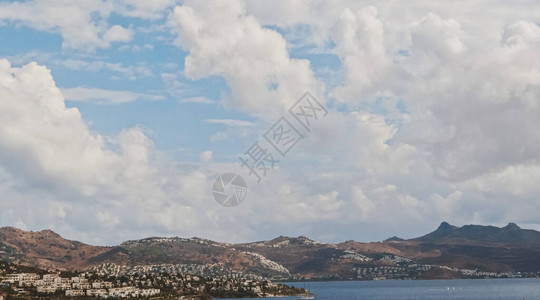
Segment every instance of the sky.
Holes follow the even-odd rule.
[[[0,1],[0,224],[28,230],[51,229],[68,238],[99,245],[115,245],[125,240],[156,236],[200,237],[226,242],[245,242],[300,235],[326,242],[383,240],[391,236],[417,237],[435,229],[439,223],[504,225],[512,221],[525,228],[540,229],[540,3],[535,0],[450,1],[254,0],[154,0],[38,0],[30,1]],[[212,198],[213,182],[223,173],[236,173],[244,179],[249,191],[239,206],[223,207]],[[240,161],[259,149],[275,161],[260,178]],[[307,91],[320,106],[307,128],[293,116]],[[298,142],[288,143],[285,155],[278,153],[271,143],[277,128],[296,134]]]

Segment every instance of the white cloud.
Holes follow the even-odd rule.
[[[502,38],[504,45],[512,47],[525,47],[529,44],[532,44],[540,42],[540,27],[536,24],[532,22],[522,21],[517,21],[505,27],[504,32]]]
[[[333,41],[325,50],[340,57],[346,77],[344,84],[329,93],[346,104],[352,110],[367,110],[384,116],[385,121],[399,125],[399,129],[388,143],[390,149],[400,145],[409,145],[425,153],[439,176],[448,180],[463,180],[519,163],[536,163],[538,158],[532,148],[540,143],[533,132],[538,125],[533,116],[537,113],[539,93],[538,84],[539,61],[534,53],[538,51],[539,26],[535,24],[530,8],[538,5],[530,1],[511,8],[501,2],[494,3],[479,2],[475,8],[456,6],[450,4],[413,2],[409,5],[398,5],[385,1],[372,5],[363,2],[341,1],[327,5],[309,1],[299,3],[253,1],[248,6],[248,10],[261,19],[264,24],[286,27],[301,23],[309,26],[307,41]],[[398,101],[407,113],[397,110]],[[318,10],[311,9],[322,5],[326,8]],[[515,21],[516,14],[525,20]]]
[[[212,160],[213,152],[211,150],[207,150],[200,153],[200,161],[204,163],[208,163],[212,162]]]
[[[129,1],[99,4],[66,4],[66,9],[49,14],[56,17],[67,12],[80,17],[52,20],[31,17],[46,2],[58,8],[60,1],[3,4],[0,19],[63,34],[65,47],[107,47],[112,40],[131,40],[131,28],[112,29],[105,21],[113,9],[124,15],[158,20],[167,13],[178,44],[186,52],[184,76],[174,72],[175,64],[161,75],[166,91],[181,102],[215,103],[190,84],[192,79],[222,76],[230,89],[221,101],[228,108],[241,110],[259,118],[253,122],[225,119],[208,119],[205,123],[226,125],[227,129],[210,137],[212,142],[237,141],[256,132],[264,121],[272,122],[307,89],[316,94],[322,103],[323,94],[335,99],[340,111],[332,110],[261,185],[251,184],[248,199],[237,209],[221,211],[208,192],[212,179],[221,171],[235,171],[253,180],[237,163],[224,164],[211,161],[213,157],[224,157],[218,148],[199,153],[199,160],[208,163],[176,164],[156,154],[151,141],[140,128],[127,129],[117,136],[106,137],[89,130],[77,109],[66,109],[63,98],[83,100],[114,99],[121,102],[160,96],[85,88],[58,91],[48,71],[32,63],[19,69],[1,62],[0,81],[2,92],[0,123],[0,192],[12,201],[4,204],[0,219],[29,228],[47,224],[69,233],[89,230],[87,238],[95,240],[100,229],[81,218],[90,212],[115,229],[117,236],[106,236],[108,242],[118,237],[164,234],[197,235],[219,239],[226,234],[232,241],[286,234],[320,235],[335,239],[349,238],[372,239],[387,233],[409,236],[443,220],[459,223],[538,223],[538,196],[540,105],[540,31],[535,0],[515,3],[477,1],[472,5],[456,5],[450,2],[340,1],[187,1],[168,14],[169,1]],[[70,59],[59,63],[71,69],[95,72],[110,71],[131,79],[154,76],[145,64],[130,66],[107,62]],[[296,57],[314,54],[334,55],[340,60],[342,81],[327,91],[308,60]],[[32,207],[25,215],[15,214],[21,201]],[[21,15],[14,18],[13,10],[20,7]]]
[[[231,119],[205,119],[204,122],[215,124],[221,124],[230,127],[245,127],[254,126],[254,123],[248,121]]]
[[[2,219],[9,223],[22,222],[28,226],[51,224],[72,232],[90,229],[81,216],[96,215],[107,221],[108,226],[116,226],[126,228],[118,231],[118,235],[128,234],[142,222],[163,228],[171,225],[159,220],[159,211],[172,209],[177,218],[190,209],[182,203],[186,197],[176,193],[182,186],[184,181],[191,181],[187,173],[183,175],[160,165],[152,143],[139,128],[126,129],[115,137],[105,137],[89,130],[77,108],[66,108],[61,91],[56,87],[49,70],[34,63],[18,68],[12,68],[7,60],[0,60],[0,90],[4,96],[0,102],[0,108],[5,114],[0,115],[0,169],[4,179],[0,187],[9,198],[3,204],[6,208],[0,212]],[[61,209],[36,217],[52,200],[56,201]],[[179,180],[169,183],[163,175],[172,171]],[[22,206],[26,207],[24,216],[12,214],[13,210],[20,211]],[[105,224],[93,222],[93,230],[101,230]],[[172,195],[179,198],[178,202],[171,203]],[[98,241],[99,236],[92,235],[92,240]],[[59,212],[63,219],[55,221]]]
[[[62,89],[62,93],[68,101],[95,101],[101,103],[111,103],[116,104],[142,100],[152,101],[163,100],[164,96],[139,93],[129,91],[125,91],[109,90],[94,88],[77,87],[75,88],[66,88]]]
[[[359,213],[358,214],[359,217],[365,219],[369,217],[376,209],[376,202],[375,202],[367,197],[360,187],[354,185],[353,190],[353,202],[356,206],[356,210],[357,209]]]
[[[73,108],[66,108],[60,90],[56,88],[48,70],[33,63],[26,65],[20,69],[11,67],[5,59],[0,62],[1,76],[1,88],[6,96],[1,103],[3,111],[15,117],[7,119],[3,118],[1,135],[3,158],[12,157],[12,163],[22,165],[21,173],[30,172],[34,180],[50,180],[54,178],[79,188],[86,194],[92,194],[98,186],[94,185],[109,180],[111,175],[109,171],[98,168],[105,164],[114,164],[117,157],[111,152],[104,151],[105,142],[102,136],[90,132],[82,121],[79,111]],[[18,156],[18,150],[27,153],[28,157]],[[33,120],[25,127],[20,126],[22,122],[27,122]],[[94,164],[99,160],[101,164]],[[81,152],[85,154],[80,157]],[[65,139],[70,141],[65,143]]]
[[[345,117],[351,121],[331,120],[336,136],[324,134],[330,143],[323,144],[317,139],[313,144],[324,145],[323,150],[356,165],[359,173],[370,172],[378,183],[395,185],[401,204],[422,212],[431,207],[437,208],[439,215],[465,222],[505,222],[518,219],[531,223],[530,210],[537,212],[537,191],[524,179],[540,165],[537,148],[540,144],[538,137],[540,98],[540,60],[538,55],[540,44],[540,31],[534,11],[539,5],[533,1],[525,1],[515,6],[499,1],[494,2],[480,1],[473,6],[454,5],[450,3],[415,1],[404,4],[387,1],[372,3],[361,1],[336,1],[329,3],[314,1],[293,2],[287,1],[249,1],[247,11],[257,17],[262,24],[280,27],[284,31],[293,30],[301,24],[306,35],[300,45],[314,45],[318,52],[334,53],[341,59],[345,81],[328,94],[347,105],[348,110],[357,112]],[[358,156],[348,156],[330,147],[334,141],[342,148],[352,148]],[[416,178],[411,182],[389,174],[392,170]],[[506,199],[514,199],[512,213],[505,214]],[[365,182],[361,187],[371,199]],[[351,126],[355,117],[360,127]],[[385,202],[380,194],[376,203]],[[486,205],[491,198],[497,205]],[[434,192],[449,196],[431,196]],[[375,214],[386,205],[378,205]],[[430,182],[429,187],[418,182]],[[408,191],[408,196],[399,191]]]
[[[150,1],[144,0],[116,0],[112,3],[114,3],[117,11],[124,16],[141,18],[146,19],[156,19],[163,18],[165,10],[173,5],[178,2],[175,0],[154,0]]]
[[[132,40],[134,33],[131,27],[129,28],[125,28],[119,25],[115,25],[111,27],[103,34],[103,40],[110,43],[115,42],[128,42]]]
[[[119,63],[107,62],[99,60],[90,61],[78,59],[73,59],[69,58],[65,60],[57,60],[53,61],[54,64],[58,64],[72,70],[79,70],[91,72],[99,72],[105,70],[120,74],[120,76],[124,77],[130,80],[134,80],[147,77],[152,77],[153,75],[152,71],[149,67],[144,64],[134,65],[130,65],[126,66]]]
[[[223,76],[231,90],[231,94],[223,99],[225,107],[240,109],[269,119],[288,108],[307,90],[317,95],[322,91],[321,84],[316,81],[308,60],[290,58],[285,41],[279,33],[262,27],[254,17],[246,14],[243,3],[239,1],[186,1],[183,6],[176,7],[170,17],[171,26],[178,35],[178,45],[190,53],[185,59],[185,75],[192,80],[214,75]]]
[[[81,1],[59,0],[35,0],[37,1],[17,2],[8,2],[0,3],[0,21],[6,21],[31,27],[37,30],[62,34],[64,48],[74,48],[86,51],[92,51],[98,48],[106,48],[110,46],[111,42],[119,41],[124,42],[130,40],[130,30],[117,25],[110,27],[106,21],[114,9],[114,5],[110,1],[92,0]]]
[[[389,77],[396,76],[392,73],[391,64],[391,59],[387,56],[387,52],[384,41],[384,33],[383,24],[378,17],[378,11],[376,7],[370,6],[354,12],[346,8],[332,29],[333,34],[332,37],[336,44],[333,50],[341,59],[346,75],[346,82],[345,86],[338,87],[332,93],[339,101],[350,102],[352,98],[357,100],[357,95],[362,95],[362,99],[369,99],[379,95],[385,95],[387,92],[385,86]]]
[[[536,101],[540,96],[540,77],[538,73],[540,62],[532,53],[539,50],[539,43],[531,44],[527,47],[507,47],[498,43],[482,45],[463,32],[458,31],[458,25],[453,22],[441,22],[435,17],[431,16],[432,21],[441,25],[426,24],[426,29],[412,28],[414,38],[419,30],[437,31],[430,36],[426,35],[419,41],[419,45],[413,44],[410,61],[405,62],[404,68],[411,75],[404,97],[411,112],[411,119],[404,123],[401,134],[403,140],[424,144],[425,149],[433,154],[433,164],[439,176],[452,180],[464,180],[516,164],[540,162],[537,151],[533,150],[540,141],[534,133],[538,124],[535,117],[539,108]]]
[[[32,50],[32,51],[25,53],[20,53],[10,56],[6,56],[5,58],[9,60],[13,65],[18,65],[18,66],[30,63],[31,62],[36,62],[41,64],[45,64],[47,62],[51,60],[52,54],[37,50]]]
[[[205,91],[191,87],[190,84],[185,81],[183,76],[177,73],[162,73],[161,78],[167,93],[173,97],[177,98],[180,103],[188,103],[211,104],[215,104],[215,101],[203,96],[192,96],[195,95],[204,93]],[[178,67],[174,65],[169,68],[175,69]]]
[[[436,56],[438,58],[447,59],[452,56],[466,51],[466,47],[462,41],[464,33],[461,29],[461,25],[456,21],[452,19],[442,19],[438,14],[430,13],[418,22],[415,22],[412,26],[411,32],[413,48],[413,55],[419,55],[423,54]]]
[[[182,103],[191,103],[208,104],[215,104],[215,101],[209,99],[205,97],[188,97],[178,100]]]
[[[144,50],[151,51],[154,49],[154,46],[150,44],[145,44],[141,46],[137,45],[125,45],[118,47],[118,50],[121,51],[131,50],[133,52],[139,52]]]

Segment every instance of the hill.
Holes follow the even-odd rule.
[[[18,264],[35,267],[46,268],[76,269],[87,267],[89,259],[96,256],[109,251],[108,247],[93,246],[76,241],[67,240],[50,230],[45,230],[37,232],[25,231],[11,227],[4,227],[0,229],[0,259]]]
[[[502,228],[492,226],[470,225],[459,227],[443,222],[436,230],[423,236],[411,239],[391,238],[381,242],[364,243],[351,241],[335,244],[318,242],[305,237],[279,237],[272,240],[238,244],[227,244],[199,238],[163,238],[157,237],[128,241],[113,247],[94,246],[65,239],[50,230],[31,232],[9,227],[0,228],[0,259],[23,265],[48,269],[77,270],[92,268],[106,271],[112,268],[117,272],[133,272],[141,268],[160,270],[176,270],[188,267],[208,275],[241,274],[284,279],[299,278],[344,279],[406,278],[487,277],[514,276],[518,271],[533,277],[540,269],[540,232],[524,229],[512,223]]]

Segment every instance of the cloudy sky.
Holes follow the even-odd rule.
[[[503,1],[431,1],[209,0],[197,1],[155,0],[35,0],[31,1],[0,1],[0,226],[14,226],[29,230],[53,229],[66,237],[90,243],[112,245],[124,240],[154,236],[196,236],[231,242],[261,240],[283,235],[305,235],[325,242],[381,240],[393,235],[412,238],[432,230],[443,220],[458,225],[474,223],[500,225],[514,221],[523,227],[540,229],[540,4],[537,0]],[[287,117],[304,137],[260,181],[238,160],[281,117]],[[223,172],[236,172],[246,179],[249,189],[247,198],[238,207],[224,208],[214,201],[211,193],[212,181]],[[309,133],[295,121],[287,111],[308,90],[329,112],[312,124]]]

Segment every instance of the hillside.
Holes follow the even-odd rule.
[[[470,225],[458,227],[443,222],[436,230],[423,236],[411,239],[391,238],[381,242],[364,243],[353,241],[331,244],[314,241],[306,237],[279,237],[272,240],[238,244],[226,244],[198,238],[150,238],[125,242],[115,247],[92,246],[80,242],[67,240],[49,230],[30,232],[10,227],[0,228],[0,259],[24,265],[43,268],[72,269],[85,269],[108,265],[119,266],[126,272],[131,269],[149,266],[169,269],[173,266],[203,266],[213,272],[251,274],[264,277],[281,278],[371,279],[379,277],[400,278],[452,277],[459,278],[466,276],[501,276],[507,273],[526,272],[534,274],[540,270],[540,232],[524,229],[512,223],[500,228],[492,226]],[[480,270],[494,274],[480,274]]]
[[[76,241],[67,240],[50,230],[45,230],[37,232],[25,231],[11,227],[4,227],[0,229],[0,260],[3,260],[19,264],[36,267],[45,268],[77,269],[87,267],[89,259],[109,251],[108,247],[93,246]],[[113,257],[116,261],[119,258]]]
[[[102,253],[92,258],[87,262],[91,265],[101,264],[112,261],[117,253],[121,253],[125,255],[127,260],[122,263],[133,266],[140,265],[172,264],[189,264],[218,266],[228,270],[235,270],[267,277],[271,277],[275,276],[286,277],[290,275],[288,271],[280,265],[261,256],[256,253],[248,251],[240,251],[236,249],[231,245],[198,238],[149,238],[141,240],[129,241],[125,242],[107,252]]]
[[[394,248],[408,252],[407,256],[424,262],[438,264],[445,264],[459,267],[476,268],[489,271],[518,271],[535,272],[540,270],[540,232],[532,230],[522,229],[513,222],[502,228],[492,226],[468,225],[456,227],[444,222],[435,231],[421,237],[401,242],[393,243]],[[429,255],[434,252],[439,255]]]

